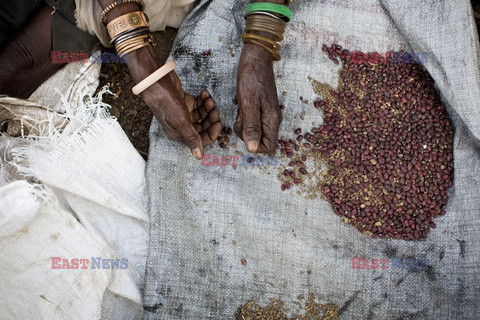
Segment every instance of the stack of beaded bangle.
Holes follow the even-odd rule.
[[[153,44],[153,39],[149,31],[148,17],[143,12],[139,11],[135,11],[121,16],[108,23],[107,30],[111,39],[110,43],[115,45],[117,53],[122,57],[128,53],[146,46]]]
[[[274,61],[278,61],[282,58],[278,52],[280,49],[278,42],[283,40],[283,34],[285,30],[286,24],[291,19],[292,15],[291,11],[287,6],[264,2],[257,2],[249,5],[247,9],[246,20],[246,29],[242,37],[244,43],[252,43],[261,47],[270,52]],[[262,33],[266,33],[272,35],[274,39],[261,35]]]

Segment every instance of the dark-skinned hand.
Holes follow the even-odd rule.
[[[239,137],[243,140],[246,145],[248,151],[269,154],[271,157],[275,151],[277,143],[279,127],[282,120],[282,115],[279,106],[278,98],[273,69],[273,63],[271,54],[263,48],[250,43],[246,43],[243,48],[238,68],[237,77],[238,110],[234,130]]]
[[[215,103],[206,89],[196,98],[184,92],[180,81],[175,72],[171,72],[141,93],[142,99],[146,102],[161,125],[169,139],[182,142],[190,148],[195,158],[202,159],[204,147],[214,142],[218,136],[222,128],[218,111],[215,107]],[[129,53],[127,63],[131,75],[135,82],[138,83],[154,72],[161,66],[151,46],[147,46]],[[108,13],[106,17],[108,22],[123,14],[135,11],[140,9],[138,3],[126,3],[121,6],[117,6]],[[112,0],[98,0],[103,9],[110,4]]]
[[[218,110],[215,107],[215,102],[206,89],[196,98],[189,94],[184,92],[180,80],[174,71],[173,71],[155,83],[144,91],[141,95],[142,99],[146,102],[161,125],[169,139],[181,142],[188,146],[192,151],[193,155],[198,159],[202,158],[205,147],[213,143],[220,133],[222,127]],[[133,78],[137,83],[158,69],[159,65],[156,60],[155,55],[151,47],[145,47],[130,53],[127,63],[131,74]]]

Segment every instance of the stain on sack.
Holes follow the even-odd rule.
[[[457,239],[458,244],[459,242],[460,249],[460,253],[459,253],[462,259],[466,258],[465,257],[465,244],[466,244],[464,240],[459,240]]]

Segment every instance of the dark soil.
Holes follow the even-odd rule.
[[[133,145],[144,158],[148,157],[149,143],[149,130],[152,118],[152,114],[149,108],[140,97],[135,96],[131,90],[135,84],[130,75],[126,64],[122,63],[111,63],[107,64],[102,64],[100,76],[100,88],[107,84],[110,84],[110,90],[117,96],[105,95],[105,102],[112,106],[111,112],[118,120]],[[154,48],[160,60],[165,62],[170,52],[177,33],[177,29],[167,28],[165,31],[153,33],[154,37],[157,44]],[[114,52],[113,48],[103,50],[110,52]]]

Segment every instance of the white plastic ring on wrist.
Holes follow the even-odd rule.
[[[135,95],[138,95],[148,88],[153,84],[175,69],[176,65],[175,61],[170,61],[164,65],[133,87],[132,90]]]

